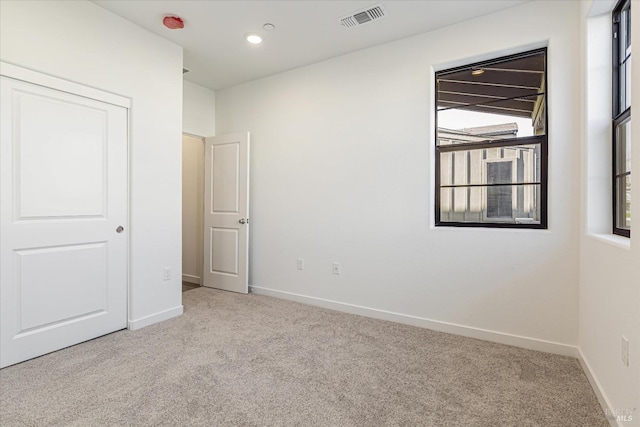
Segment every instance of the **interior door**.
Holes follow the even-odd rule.
[[[249,232],[249,132],[243,133],[205,138],[204,256],[203,286],[248,294],[248,254]]]
[[[0,83],[0,191],[0,367],[7,366],[127,327],[128,229],[127,155],[128,109],[72,93],[79,85],[49,77],[64,87],[64,91],[11,78],[4,71]],[[88,93],[94,94],[97,90],[88,88]]]

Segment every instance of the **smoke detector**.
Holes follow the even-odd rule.
[[[169,29],[175,30],[178,29],[183,29],[184,27],[184,21],[178,16],[173,16],[169,15],[171,16],[165,16],[163,19],[163,25]]]
[[[386,13],[384,9],[382,4],[378,4],[357,11],[353,13],[338,19],[342,26],[346,28],[352,28],[386,17]]]

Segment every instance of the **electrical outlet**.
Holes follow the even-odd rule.
[[[297,269],[300,270],[304,270],[304,259],[302,258],[298,258],[297,261]]]
[[[172,271],[171,267],[164,267],[163,270],[163,280],[166,281],[171,280],[172,275]]]
[[[629,366],[629,342],[627,338],[623,336],[621,338],[621,359],[624,365],[627,367]]]
[[[340,275],[340,263],[337,262],[333,262],[332,266],[333,268],[333,274],[336,275]]]

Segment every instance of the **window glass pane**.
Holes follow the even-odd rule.
[[[619,113],[624,112],[631,104],[631,58],[629,57],[625,62],[620,65],[619,70],[619,105],[620,109]]]
[[[631,55],[631,3],[629,3],[629,7],[628,7],[626,12],[627,18],[627,33],[625,39],[627,43],[626,44],[626,49],[625,51],[627,56]]]
[[[545,134],[544,119],[537,125],[532,116],[533,112],[543,114],[544,94],[508,100],[493,100],[476,104],[467,104],[457,108],[442,109],[438,111],[438,143],[442,145],[468,143],[541,135]],[[466,97],[467,101],[474,98]]]
[[[631,40],[631,25],[630,2],[627,2],[622,9],[616,12],[617,16],[615,20],[617,26],[615,36],[617,39],[614,46],[615,50],[614,57],[617,58],[617,62],[614,66],[614,76],[618,89],[618,93],[614,95],[614,104],[617,110],[614,115],[622,114],[631,104]]]
[[[465,222],[484,223],[482,222],[521,224],[540,224],[540,185],[536,184],[529,185],[509,185],[447,188],[441,188],[440,205],[440,222]],[[497,166],[496,173],[508,173],[508,166]]]
[[[626,56],[626,49],[630,41],[628,37],[628,18],[629,14],[627,9],[625,9],[620,12],[618,43],[619,55],[619,60],[621,64]]]
[[[630,230],[631,224],[631,175],[629,174],[619,177],[616,181],[617,186],[616,193],[616,202],[617,206],[616,225],[617,228]]]
[[[510,184],[515,183],[539,183],[540,171],[540,144],[477,149],[442,153],[440,157],[440,186],[455,185]],[[494,163],[509,164],[512,172],[510,175],[494,173]]]
[[[631,3],[629,2],[626,7],[622,14],[621,20],[622,26],[622,30],[623,36],[621,41],[622,43],[622,49],[621,51],[625,57],[630,54],[631,40],[631,16],[630,9]]]
[[[545,52],[504,59],[452,71],[440,72],[436,74],[437,86],[437,108],[438,144],[443,145],[457,144],[546,134],[545,107]]]
[[[625,82],[624,86],[625,90],[624,97],[624,103],[623,110],[625,110],[631,106],[631,68],[632,62],[630,56],[625,63]]]
[[[615,140],[616,148],[616,174],[618,174],[631,171],[631,120],[629,119],[619,125],[616,130],[616,142]]]
[[[619,68],[619,95],[618,93],[619,100],[618,105],[619,103],[619,111],[622,112],[626,109],[627,102],[626,99],[626,68],[624,63],[622,63]]]

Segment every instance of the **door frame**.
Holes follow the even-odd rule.
[[[125,236],[127,252],[126,257],[126,295],[127,329],[131,329],[131,259],[131,194],[131,112],[132,102],[131,98],[109,92],[64,79],[9,63],[0,60],[0,75],[16,80],[49,88],[102,102],[126,108],[127,112],[127,131],[126,146],[127,158],[126,175],[127,225],[129,229]]]

